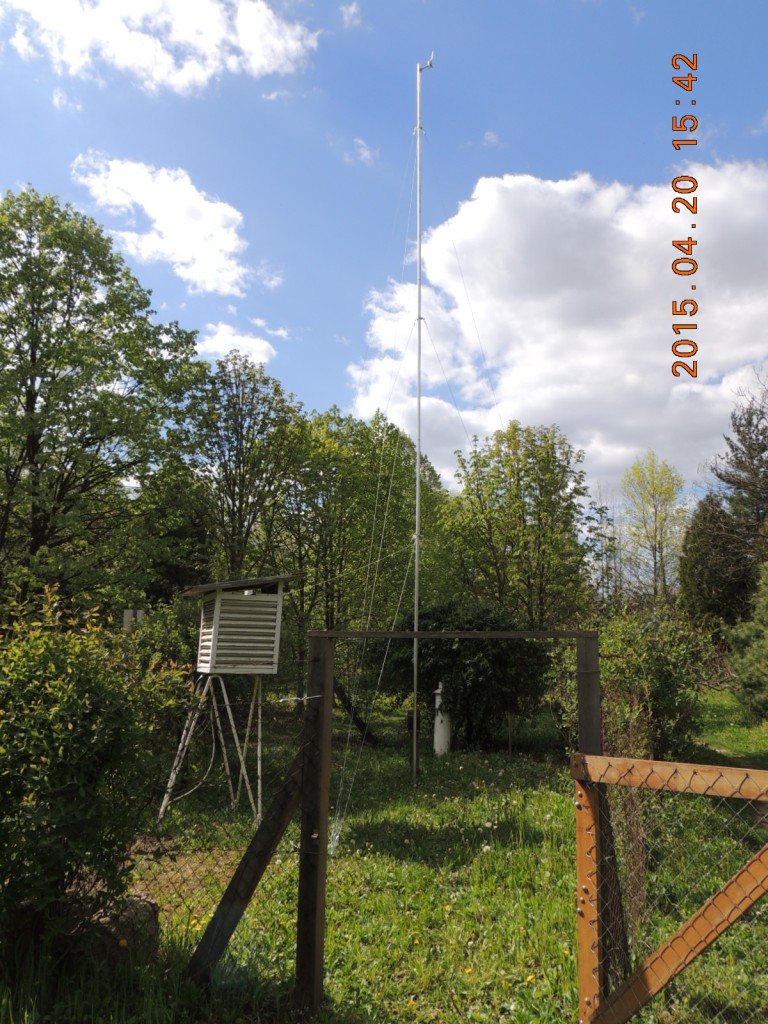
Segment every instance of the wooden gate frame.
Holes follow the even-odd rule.
[[[768,771],[602,756],[598,644],[596,637],[581,637],[577,642],[580,752],[571,756],[571,774],[575,781],[576,827],[579,1011],[579,1024],[625,1024],[673,980],[768,891],[768,842],[669,938],[661,944],[622,982],[609,993],[606,968],[607,874],[614,870],[613,839],[606,811],[606,786],[617,785],[664,791],[750,800],[768,800]]]

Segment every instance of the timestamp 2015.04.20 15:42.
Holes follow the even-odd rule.
[[[672,323],[672,330],[676,336],[671,347],[674,360],[670,370],[675,377],[688,376],[696,378],[698,374],[698,342],[691,337],[682,337],[697,331],[699,326],[691,319]],[[673,213],[698,218],[697,178],[683,174],[675,177],[670,184],[674,193],[671,203]],[[690,292],[696,292],[696,284],[692,283],[698,268],[698,261],[693,257],[694,248],[698,243],[692,233],[685,238],[673,239],[672,246],[677,251],[671,265],[672,270],[681,280],[690,279]],[[688,94],[687,101],[691,108],[697,107],[694,84],[699,79],[692,73],[698,70],[698,56],[695,52],[689,56],[677,52],[672,59],[672,66],[679,74],[672,75],[672,83]],[[699,118],[691,112],[686,113],[679,109],[672,117],[672,132],[677,133],[671,144],[678,152],[685,146],[696,146],[697,140],[693,134],[699,128]],[[698,298],[688,297],[672,300],[672,318],[695,317],[700,309]],[[678,97],[675,101],[675,107],[684,107],[685,99]],[[698,219],[689,222],[691,233],[697,229]]]

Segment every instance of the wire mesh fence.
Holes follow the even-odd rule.
[[[158,780],[157,800],[132,851],[134,866],[132,892],[158,907],[161,945],[188,957],[201,938],[244,855],[305,742],[305,701],[277,688],[273,681],[264,685],[249,678],[200,677],[189,707],[178,718],[174,735],[168,736],[166,776]],[[242,971],[259,964],[260,972],[271,962],[279,977],[293,972],[300,821],[296,812],[265,868],[263,881],[231,943],[222,971]]]
[[[631,1020],[648,1024],[751,1024],[768,1019],[768,904],[761,900],[768,887],[768,772],[583,755],[572,758],[580,836],[579,905],[581,991],[580,1020],[616,1024]]]

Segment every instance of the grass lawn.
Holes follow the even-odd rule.
[[[704,696],[705,728],[701,738],[704,751],[702,759],[713,763],[724,759],[726,763],[768,769],[768,721],[754,724],[747,723],[741,704],[730,690],[708,690]]]
[[[568,1024],[577,1020],[574,893],[575,887],[573,790],[564,755],[553,752],[454,753],[436,760],[424,739],[421,777],[413,787],[400,717],[378,727],[387,742],[377,749],[347,747],[345,723],[338,719],[332,782],[333,851],[328,876],[325,1001],[317,1024],[505,1022],[520,1024]],[[294,965],[297,856],[284,851],[273,860],[217,974],[211,991],[202,993],[184,980],[181,969],[215,904],[216,879],[165,912],[163,962],[131,971],[109,973],[91,960],[69,965],[56,986],[28,973],[25,998],[14,998],[0,987],[0,1024],[140,1024],[241,1024],[290,1020]],[[760,838],[753,827],[732,826],[727,807],[703,808],[698,800],[662,820],[651,855],[661,909],[646,930],[668,928],[689,899],[718,887],[718,877]],[[754,1014],[765,996],[765,962],[757,955],[768,943],[768,926],[758,907],[748,928],[734,928],[716,962],[704,956],[690,987],[678,987],[673,998],[646,1010],[640,1020],[662,1024],[704,1024],[719,1019],[739,1024],[768,1018]],[[768,765],[768,729],[740,726],[736,707],[725,693],[708,694],[702,760]],[[203,862],[192,853],[177,860],[176,869],[192,888]],[[696,992],[715,987],[709,1004],[700,1001]],[[712,862],[705,851],[712,839],[718,854]],[[290,851],[294,836],[287,836],[280,846]]]

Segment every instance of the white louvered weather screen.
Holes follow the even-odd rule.
[[[198,671],[206,673],[239,674],[273,674],[277,672],[281,614],[282,594],[218,592],[207,596],[203,602],[197,664]]]

